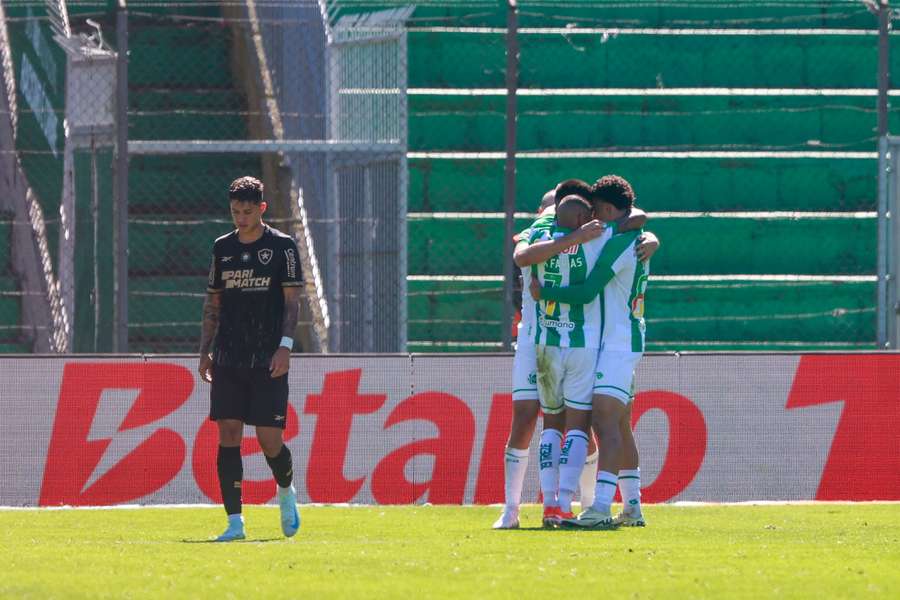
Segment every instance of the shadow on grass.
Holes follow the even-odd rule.
[[[252,539],[236,540],[229,542],[219,542],[214,539],[182,539],[180,543],[191,544],[235,544],[258,543],[266,543],[283,541],[287,538],[280,537],[278,538],[268,538]]]
[[[536,526],[532,527],[520,527],[516,529],[495,530],[513,533],[518,532],[546,532],[550,533],[555,532],[575,533],[582,532],[589,532],[593,533],[604,532],[608,533],[611,532],[618,531],[618,528],[608,528],[604,529],[598,528],[597,529],[573,527],[547,528],[540,526]]]

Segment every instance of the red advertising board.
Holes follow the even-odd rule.
[[[684,500],[717,502],[767,500],[900,500],[900,354],[740,355],[700,354],[646,356],[638,369],[638,390],[633,415],[641,455],[645,502]],[[285,437],[293,453],[300,501],[331,503],[493,503],[502,501],[504,447],[511,417],[511,356],[411,356],[294,356],[290,375],[291,401]],[[158,356],[139,359],[14,358],[0,362],[0,506],[107,505],[121,503],[204,503],[220,501],[215,468],[216,428],[207,418],[209,387],[197,377],[195,358]],[[241,449],[245,459],[244,501],[269,502],[276,489],[249,426]],[[526,480],[525,499],[537,499],[537,476],[533,471]]]

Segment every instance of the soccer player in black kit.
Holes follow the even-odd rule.
[[[283,441],[283,430],[286,424],[288,397],[287,376],[294,332],[297,325],[301,284],[296,243],[292,238],[263,223],[262,218],[267,206],[263,198],[263,183],[252,177],[242,177],[233,181],[229,189],[229,203],[235,230],[215,240],[203,315],[199,370],[202,380],[211,383],[210,418],[217,423],[219,435],[217,472],[229,526],[215,541],[226,542],[245,538],[241,499],[243,468],[240,449],[244,423],[255,426],[257,438],[276,481],[284,536],[293,536],[299,528],[300,520],[292,478],[293,473],[291,453]]]

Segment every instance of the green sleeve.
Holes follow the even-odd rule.
[[[642,231],[636,230],[613,236],[605,245],[594,266],[583,283],[566,287],[541,287],[540,299],[561,302],[567,304],[588,304],[601,293],[606,285],[615,275],[612,267],[615,262],[630,246]]]

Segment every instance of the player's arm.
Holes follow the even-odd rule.
[[[536,241],[525,247],[517,247],[513,257],[515,263],[519,268],[541,263],[559,254],[571,246],[585,243],[598,237],[604,232],[604,223],[593,219],[577,230],[557,239],[551,240]]]
[[[212,359],[210,350],[218,328],[221,305],[221,292],[208,292],[203,306],[201,330],[200,355],[199,372],[202,380],[208,382],[212,381],[211,373],[212,365]]]
[[[629,212],[614,222],[618,232],[626,232],[641,229],[649,218],[646,212],[634,205]]]
[[[282,340],[290,339],[292,343],[299,317],[299,310],[300,286],[294,285],[283,287],[284,303],[283,315]],[[291,348],[283,344],[275,352],[270,365],[271,377],[276,378],[288,373]]]
[[[587,304],[602,292],[607,283],[615,276],[615,263],[624,250],[634,242],[640,232],[633,231],[628,233],[620,234],[612,238],[604,247],[594,266],[583,283],[566,287],[537,287],[538,296],[534,300],[552,300],[567,304]],[[532,293],[536,287],[532,285]]]
[[[637,239],[638,244],[635,248],[635,253],[639,261],[645,261],[650,259],[656,252],[660,246],[660,242],[657,236],[651,232],[644,232]]]
[[[284,259],[280,274],[281,285],[284,297],[284,305],[282,317],[282,339],[270,363],[270,374],[273,379],[284,375],[288,372],[290,365],[290,355],[293,345],[293,340],[299,317],[299,301],[302,282],[301,272],[299,266],[299,254],[296,244],[292,239],[283,249]]]

